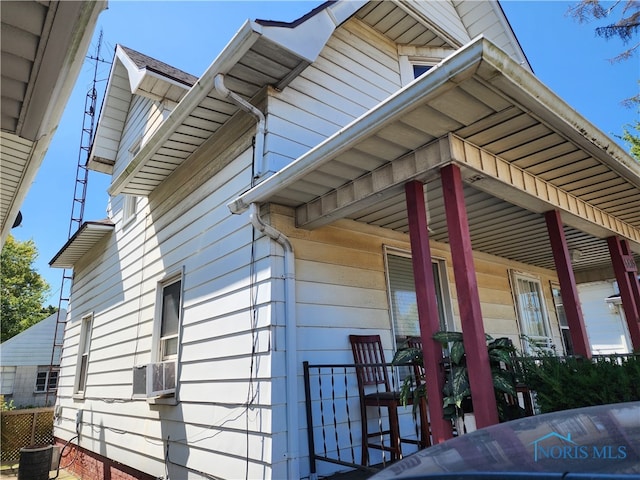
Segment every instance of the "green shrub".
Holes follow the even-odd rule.
[[[557,411],[588,406],[634,401],[640,400],[640,356],[622,357],[602,357],[591,360],[571,357],[567,358],[545,356],[538,359],[524,359],[526,384],[536,392],[536,402],[541,413]]]

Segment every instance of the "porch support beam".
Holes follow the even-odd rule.
[[[543,214],[551,209],[557,209],[562,212],[564,224],[604,240],[613,234],[627,239],[633,244],[632,248],[640,253],[640,229],[598,208],[521,168],[484,150],[453,134],[449,134],[451,152],[448,157],[463,169],[463,176],[466,182],[473,185],[473,187],[528,210]]]
[[[607,239],[611,258],[622,301],[623,308],[627,323],[634,351],[640,350],[640,284],[638,280],[638,270],[627,241],[614,236]]]
[[[578,295],[574,274],[563,228],[561,216],[559,210],[551,210],[545,213],[545,218],[556,269],[560,284],[562,299],[575,354],[591,359],[591,351]]]
[[[429,176],[435,177],[438,167],[449,161],[447,155],[450,150],[448,145],[449,141],[447,137],[442,137],[398,159],[383,165],[372,171],[335,189],[328,193],[301,206],[296,209],[296,224],[299,228],[312,229],[331,223],[337,218],[342,218],[356,211],[379,202],[401,192],[405,183],[415,180],[425,181]]]
[[[451,164],[440,169],[449,238],[451,249],[458,303],[462,326],[464,344],[466,355],[476,423],[479,428],[497,424],[499,420],[481,310],[466,208],[464,200],[463,185],[460,168],[456,165]]]
[[[414,276],[420,331],[423,348],[423,362],[424,362],[427,399],[433,444],[440,443],[452,437],[451,423],[444,419],[443,400],[443,389],[445,381],[444,371],[441,365],[443,354],[441,345],[433,339],[433,335],[440,329],[436,292],[429,242],[429,236],[424,195],[423,183],[418,181],[412,181],[405,184],[405,190]]]

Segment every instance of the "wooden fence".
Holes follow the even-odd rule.
[[[53,425],[54,407],[39,408],[5,411],[0,412],[1,450],[0,460],[3,462],[11,462],[19,460],[20,454],[20,449],[24,447],[49,445],[53,443]]]

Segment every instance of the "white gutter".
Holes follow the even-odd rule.
[[[258,121],[256,126],[255,141],[254,166],[254,178],[259,178],[265,173],[266,169],[264,154],[264,147],[266,132],[266,124],[264,114],[256,107],[228,89],[224,84],[224,74],[217,74],[214,79],[214,88],[219,93],[232,101],[242,109],[255,117]]]
[[[281,232],[266,223],[259,217],[259,205],[253,202],[250,206],[250,221],[256,230],[266,235],[281,245],[284,250],[284,274],[285,330],[286,348],[285,352],[286,374],[287,441],[287,478],[293,480],[300,478],[298,440],[299,434],[297,380],[297,346],[296,331],[297,323],[295,313],[295,260],[293,248],[288,238]]]

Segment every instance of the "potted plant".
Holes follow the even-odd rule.
[[[438,331],[433,338],[444,346],[449,355],[443,359],[447,378],[443,390],[443,406],[446,418],[456,422],[458,432],[462,433],[462,423],[473,411],[468,371],[462,333],[456,332]],[[509,338],[502,338],[494,339],[488,335],[486,337],[494,388],[500,420],[504,421],[524,416],[524,410],[515,402],[508,402],[506,398],[517,398],[516,387],[516,381],[515,348]],[[424,379],[414,379],[412,375],[404,379],[400,393],[401,400],[406,406],[409,398],[413,398],[413,405],[417,405],[416,398],[426,395]],[[394,364],[414,363],[423,361],[422,350],[415,348],[409,348],[405,347],[397,351],[393,360]],[[466,426],[467,431],[472,428]]]

